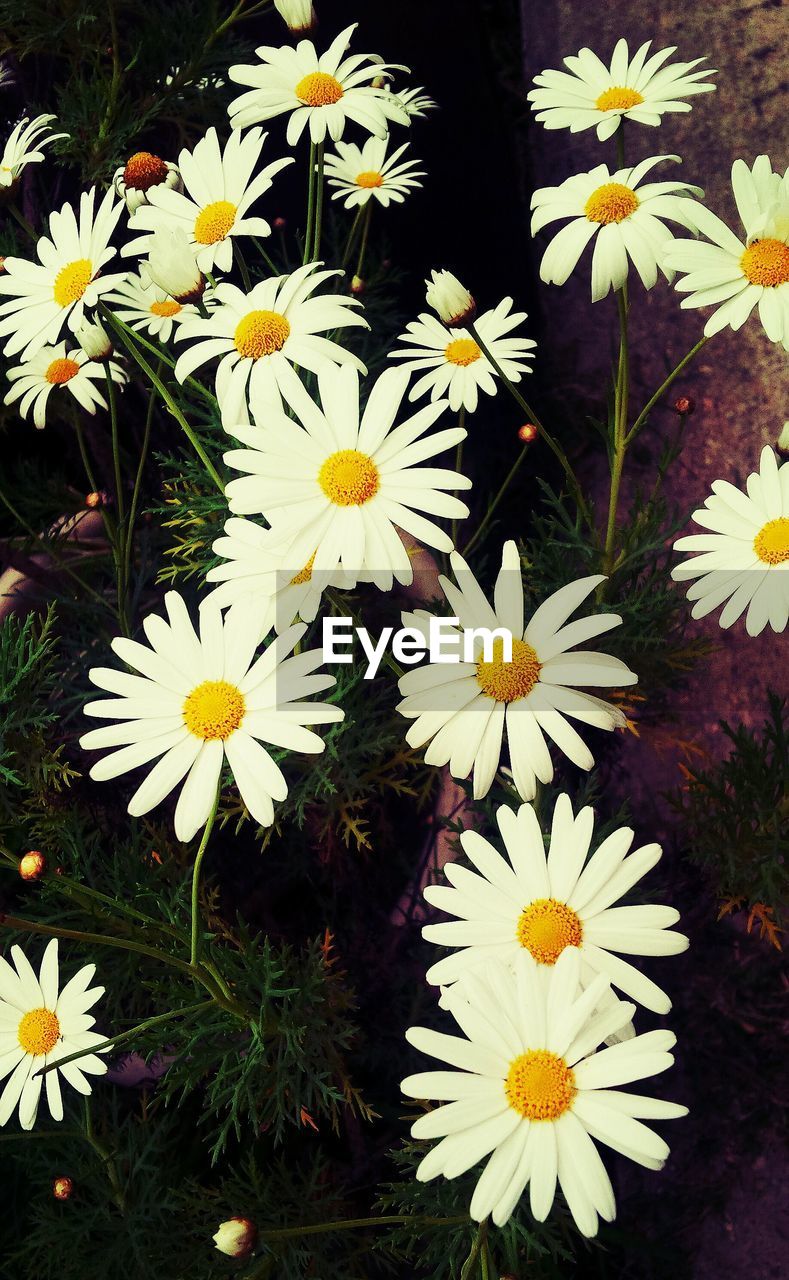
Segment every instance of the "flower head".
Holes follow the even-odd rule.
[[[474,298],[455,276],[447,270],[432,271],[430,280],[426,280],[426,302],[438,315],[444,324],[451,328],[473,322],[477,308]]]
[[[197,263],[195,255],[183,230],[175,227],[161,229],[157,234],[150,248],[148,258],[141,271],[141,284],[152,283],[163,291],[165,295],[182,305],[196,302],[202,298],[206,285],[204,277]]]
[[[213,1238],[217,1250],[231,1257],[240,1258],[248,1256],[254,1249],[258,1234],[257,1228],[251,1220],[241,1217],[235,1217],[221,1223]]]
[[[426,94],[422,87],[417,87],[394,90],[389,85],[388,89],[397,100],[399,105],[403,108],[410,119],[423,118],[428,111],[437,109],[438,105],[430,96]]]
[[[19,402],[21,416],[26,419],[32,407],[34,424],[38,428],[45,427],[49,398],[54,393],[59,400],[63,391],[68,392],[85,411],[93,415],[98,407],[107,409],[107,402],[95,383],[106,384],[105,368],[109,369],[113,382],[123,387],[129,379],[118,362],[111,359],[100,362],[92,360],[81,347],[68,350],[65,341],[56,346],[40,348],[26,363],[8,370],[7,377],[13,384],[3,399],[6,404]]]
[[[174,328],[188,318],[196,317],[199,313],[194,305],[179,302],[150,279],[143,279],[142,275],[130,274],[113,294],[108,295],[106,302],[116,312],[117,316],[135,330],[146,332],[164,342],[169,341]],[[203,306],[210,308],[213,296],[210,286],[203,295]]]
[[[343,199],[345,209],[362,206],[372,199],[386,207],[392,202],[401,203],[411,190],[422,185],[417,179],[425,174],[417,168],[420,161],[412,160],[398,163],[408,148],[409,143],[404,143],[387,157],[389,139],[371,136],[362,147],[340,141],[337,145],[337,155],[327,154],[325,162],[329,186],[335,188],[333,199]]]
[[[50,113],[31,119],[24,117],[15,125],[5,144],[0,161],[0,190],[12,188],[26,166],[32,163],[39,163],[45,158],[43,148],[58,140],[70,136],[65,133],[51,133],[49,127],[56,117]]]
[[[102,324],[98,321],[85,318],[80,325],[75,334],[78,344],[90,360],[100,363],[108,361],[112,355],[114,350],[113,344]]]
[[[114,174],[113,183],[116,192],[124,201],[131,214],[142,205],[148,203],[152,192],[159,188],[180,190],[181,180],[178,168],[174,163],[163,160],[150,152],[142,151],[133,154],[124,165],[118,168]]]

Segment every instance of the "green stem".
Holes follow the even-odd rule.
[[[272,274],[275,276],[282,274],[282,268],[278,267],[263,245],[259,238],[255,237],[250,237],[256,250],[260,255]]]
[[[238,239],[233,240],[234,253],[244,287],[247,293],[251,292],[252,285],[249,273]]]
[[[184,1017],[192,1013],[204,1010],[212,1006],[215,1002],[211,999],[200,1001],[180,1009],[173,1009],[145,1020],[128,1030],[89,1047],[78,1050],[71,1054],[41,1068],[33,1074],[42,1076],[88,1054],[117,1046],[134,1038],[153,1027],[171,1022],[176,1017]]]
[[[366,205],[360,205],[353,220],[345,245],[340,264],[341,269],[345,269],[350,258],[351,251],[356,238],[360,223],[365,214],[366,209]]]
[[[110,937],[100,934],[74,930],[33,921],[7,914],[0,914],[0,926],[26,931],[52,937],[65,938],[80,942],[88,946],[95,945],[112,947],[133,952],[158,960],[187,974],[191,977],[195,977],[195,973],[191,964],[155,947],[127,939]]]
[[[200,937],[199,895],[199,878],[201,865],[215,820],[221,792],[221,782],[217,789],[212,808],[206,823],[195,859],[192,878],[191,899],[191,965],[195,966],[198,961]]]
[[[113,1199],[121,1213],[125,1213],[125,1197],[115,1161],[112,1154],[96,1137],[93,1130],[92,1119],[90,1111],[90,1099],[85,1097],[85,1138],[105,1167],[113,1193]]]
[[[603,561],[603,573],[610,574],[614,561],[618,502],[627,447],[627,428],[629,396],[628,302],[626,283],[616,294],[620,329],[619,359],[615,392],[613,432],[610,453],[611,479]]]
[[[617,162],[618,169],[623,169],[625,166],[625,141],[624,137],[625,125],[625,117],[621,116],[615,135]]]
[[[75,432],[83,464],[91,491],[99,493],[100,491],[87,448],[80,417],[78,415],[75,421]],[[100,503],[100,512],[116,570],[116,582],[118,577],[119,553],[118,530],[116,522],[111,519],[103,502]],[[118,612],[118,617],[121,628],[125,631],[124,623],[119,603]]]
[[[354,275],[362,280],[362,275],[368,242],[372,214],[373,202],[372,198],[367,201],[364,210],[364,219],[362,225],[362,230],[359,253],[357,260],[356,269]]]
[[[314,239],[311,254],[311,261],[317,261],[320,256],[324,192],[324,157],[325,147],[323,141],[317,145],[317,166],[315,210]]]
[[[131,341],[149,351],[161,361],[167,364],[169,368],[174,369],[176,360],[145,337],[114,315],[115,329],[123,331]],[[190,375],[184,381],[183,385],[198,392],[216,409],[218,404],[215,396],[195,378]]]
[[[118,615],[121,631],[128,636],[129,630],[126,609],[126,588],[125,573],[127,529],[125,527],[125,503],[123,489],[120,453],[116,394],[109,361],[104,364],[111,423],[111,436],[113,460],[117,519],[116,524],[117,541],[116,556],[116,563]]]
[[[477,545],[494,514],[505,493],[518,471],[528,451],[528,445],[524,445],[483,518],[472,537],[463,549],[461,553],[465,559],[472,549]]]
[[[709,340],[708,336],[702,336],[676,366],[649,400],[639,414],[625,440],[628,445],[636,436],[643,426],[651,410],[662,397],[685,367],[690,363]]]
[[[471,1280],[475,1270],[477,1262],[486,1246],[488,1223],[487,1219],[479,1224],[469,1253],[461,1269],[460,1280]]]
[[[155,396],[153,388],[150,389],[141,449],[130,504],[124,554],[124,579],[128,590],[131,573],[132,552],[134,543],[134,529],[142,481],[150,443]],[[162,372],[162,362],[160,361],[156,373],[159,378]]]
[[[293,1227],[264,1230],[259,1233],[259,1238],[263,1240],[280,1240],[330,1232],[381,1226],[403,1225],[411,1223],[422,1226],[431,1226],[456,1225],[469,1220],[466,1215],[443,1218],[430,1216],[408,1215],[404,1214],[332,1221]]]
[[[309,156],[309,174],[307,208],[307,213],[302,265],[306,265],[310,258],[314,234],[315,212],[315,194],[316,143],[311,142]]]

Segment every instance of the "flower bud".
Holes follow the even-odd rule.
[[[274,0],[276,9],[292,33],[299,35],[309,35],[317,26],[317,16],[311,0]]]
[[[531,423],[525,423],[520,428],[518,432],[519,439],[525,444],[531,443],[536,439],[538,434],[537,427]]]
[[[435,310],[441,320],[449,327],[461,326],[473,320],[476,313],[476,304],[473,297],[453,274],[446,270],[431,272],[431,279],[426,282],[426,303]]]
[[[39,879],[43,875],[46,868],[46,860],[41,852],[36,850],[31,850],[20,859],[19,866],[19,873],[22,879],[26,881],[31,881]]]
[[[782,459],[789,459],[789,421],[784,423],[776,443],[776,449]]]
[[[5,255],[0,255],[0,274],[6,270],[4,265],[6,260]]]
[[[248,1219],[241,1217],[234,1217],[220,1224],[219,1228],[213,1237],[217,1250],[231,1257],[240,1258],[248,1256],[254,1248],[258,1234],[257,1227]]]
[[[286,228],[287,224],[287,219],[281,216],[274,217],[273,224],[274,228],[280,231],[282,231]]]
[[[365,290],[366,287],[365,282],[360,276],[354,275],[351,281],[350,290],[352,294],[357,295],[362,294]]]
[[[182,304],[199,301],[205,288],[205,280],[197,264],[195,256],[183,231],[164,229],[158,232],[147,262],[142,265],[150,279],[178,302]]]
[[[180,173],[176,165],[165,161],[150,152],[140,151],[131,156],[125,165],[118,169],[115,173],[113,181],[116,192],[125,201],[129,213],[133,213],[139,207],[149,202],[147,193],[153,187],[162,185],[172,189],[180,189],[181,185]]]
[[[681,416],[689,416],[695,411],[695,401],[692,397],[681,395],[675,401],[673,407],[675,412]]]
[[[105,329],[98,321],[89,321],[86,317],[78,327],[75,334],[76,339],[80,347],[91,360],[101,363],[109,360],[113,354],[114,346]]]
[[[85,506],[89,509],[94,510],[102,508],[110,505],[109,494],[105,490],[89,492],[85,498]]]
[[[63,1201],[70,1199],[73,1193],[74,1187],[73,1180],[66,1176],[60,1176],[54,1179],[52,1187],[53,1194],[56,1199]]]

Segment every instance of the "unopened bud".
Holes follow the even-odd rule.
[[[537,427],[531,423],[525,423],[519,428],[518,437],[524,444],[528,444],[532,442],[536,439],[538,434]]]
[[[357,295],[361,294],[365,291],[366,287],[365,281],[359,275],[354,275],[351,282],[350,289],[351,293]]]
[[[147,262],[143,267],[150,279],[180,304],[195,303],[202,297],[205,287],[205,280],[184,232],[179,229],[165,229],[158,231]]]
[[[776,443],[776,449],[782,459],[789,459],[789,421],[785,421]]]
[[[0,256],[0,273],[5,271],[5,255]]]
[[[87,494],[85,498],[85,506],[89,509],[94,510],[109,506],[109,496],[107,492],[103,490],[101,491],[94,491]]]
[[[435,271],[431,272],[431,279],[426,281],[426,301],[436,312],[441,320],[450,328],[461,326],[473,320],[477,310],[474,298],[455,276],[447,270]]]
[[[75,335],[80,347],[90,359],[99,363],[104,363],[110,359],[114,350],[112,342],[103,326],[97,321],[90,321],[84,318],[76,331]]]
[[[303,36],[312,32],[317,27],[317,16],[311,0],[274,0],[276,9],[292,33]]]
[[[274,228],[281,231],[285,229],[287,225],[287,219],[281,216],[276,216],[273,222]]]
[[[256,1225],[248,1219],[241,1217],[234,1217],[220,1224],[219,1228],[213,1237],[217,1250],[231,1257],[240,1258],[248,1256],[254,1248],[258,1233]]]
[[[689,416],[695,411],[695,400],[691,397],[683,395],[678,397],[675,401],[673,407],[675,412],[681,416]]]
[[[61,1176],[54,1179],[52,1188],[54,1197],[59,1200],[65,1201],[71,1198],[74,1188],[73,1180],[66,1176]]]
[[[26,881],[31,881],[39,879],[44,874],[46,867],[46,860],[41,852],[36,850],[31,850],[20,859],[19,866],[19,873],[22,879]]]

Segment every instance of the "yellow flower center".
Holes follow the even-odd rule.
[[[633,190],[625,185],[617,182],[611,182],[602,185],[591,194],[583,209],[587,220],[604,225],[621,222],[634,213],[639,205],[639,199]]]
[[[49,1053],[55,1046],[60,1036],[60,1026],[57,1015],[43,1007],[28,1011],[19,1022],[17,1033],[19,1045],[28,1054],[39,1056]]]
[[[79,259],[61,268],[54,281],[53,292],[54,301],[61,307],[66,307],[81,299],[91,280],[93,273],[93,263],[87,259]]]
[[[211,203],[200,212],[195,221],[194,228],[194,236],[197,243],[204,245],[212,245],[225,238],[234,224],[237,211],[236,205],[228,201],[221,200]]]
[[[340,506],[361,506],[373,498],[380,488],[380,474],[372,458],[360,451],[349,449],[336,452],[328,457],[322,465],[318,477],[318,482],[326,495],[333,504]]]
[[[445,350],[445,357],[447,361],[458,366],[465,367],[480,359],[481,349],[473,339],[467,338],[457,338],[450,342]]]
[[[174,300],[167,300],[163,301],[157,301],[151,304],[150,309],[151,314],[160,317],[170,318],[176,315],[181,311],[182,307],[179,303]]]
[[[539,963],[553,965],[568,946],[580,946],[583,932],[581,922],[575,911],[564,903],[552,898],[536,899],[521,912],[517,927],[517,940]]]
[[[356,175],[355,184],[360,187],[369,189],[382,187],[384,179],[381,173],[374,171],[365,171]]]
[[[295,87],[295,94],[304,105],[312,107],[319,107],[333,104],[339,101],[344,95],[343,87],[335,77],[323,72],[314,72],[303,77]]]
[[[59,358],[51,362],[45,372],[44,376],[47,382],[54,385],[61,385],[66,383],[74,377],[80,370],[80,365],[74,360],[67,358]]]
[[[130,157],[123,171],[123,180],[127,188],[131,188],[145,192],[151,187],[159,184],[166,180],[169,171],[165,162],[157,156],[144,150]]]
[[[310,581],[312,577],[312,572],[315,559],[317,552],[314,552],[306,564],[291,580],[290,585],[300,585]]]
[[[246,709],[244,696],[236,686],[225,681],[204,681],[187,696],[183,705],[182,712],[185,725],[193,735],[206,741],[227,739],[242,723]]]
[[[527,1050],[513,1060],[510,1066],[505,1083],[505,1094],[509,1105],[524,1117],[532,1121],[555,1121],[570,1108],[576,1091],[574,1074],[563,1058],[547,1050]]]
[[[234,335],[234,342],[237,350],[242,357],[255,360],[272,354],[282,349],[290,333],[290,324],[284,315],[270,310],[256,310],[244,316],[237,326]]]
[[[493,644],[493,656],[491,661],[480,661],[477,665],[476,678],[483,692],[496,701],[512,702],[526,697],[538,683],[541,666],[534,649],[524,641],[512,638],[512,661],[507,663],[504,659],[504,641],[497,637]]]
[[[596,101],[595,106],[599,111],[604,112],[611,110],[626,110],[644,102],[643,96],[637,91],[631,88],[622,86],[613,86],[600,94]]]
[[[756,536],[753,543],[753,548],[760,561],[770,565],[778,565],[789,561],[789,517],[781,517],[769,521],[762,528]]]
[[[740,261],[742,271],[751,284],[767,287],[776,287],[789,281],[789,245],[773,238],[765,238],[754,242],[745,250]]]

